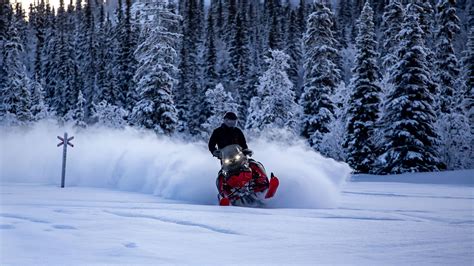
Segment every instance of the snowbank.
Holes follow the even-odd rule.
[[[56,147],[58,135],[62,135],[65,130],[75,136],[73,148],[68,148],[68,154],[66,186],[82,186],[111,188],[129,191],[149,193],[169,199],[186,201],[198,204],[216,204],[215,178],[220,166],[218,161],[208,153],[206,142],[189,143],[155,135],[147,132],[139,132],[133,129],[117,130],[94,128],[77,132],[70,128],[66,129],[44,124],[40,124],[28,131],[15,131],[0,129],[0,182],[44,183],[59,185],[62,154],[62,148]],[[330,208],[337,205],[341,185],[349,176],[351,169],[345,164],[325,158],[301,145],[291,146],[260,139],[250,142],[249,146],[254,150],[254,158],[261,161],[266,167],[268,172],[274,172],[280,179],[281,185],[276,197],[269,202],[270,207]]]

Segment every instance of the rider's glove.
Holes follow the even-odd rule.
[[[249,149],[245,149],[241,152],[245,153],[243,154],[250,157],[253,155],[253,151]]]
[[[219,158],[221,157],[221,152],[218,150],[216,150],[212,152],[213,156]]]

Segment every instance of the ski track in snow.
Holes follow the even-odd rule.
[[[0,265],[44,265],[125,264],[219,264],[223,262],[245,264],[404,264],[473,265],[472,257],[474,216],[472,211],[473,201],[473,187],[385,183],[349,183],[345,185],[342,195],[340,207],[330,209],[278,209],[227,207],[191,204],[180,201],[171,201],[150,195],[93,188],[82,188],[78,187],[61,189],[54,186],[6,183],[0,183],[2,193],[0,215]],[[246,254],[237,260],[231,254]],[[51,254],[63,254],[59,258]]]
[[[227,234],[239,235],[239,234],[231,230],[219,228],[203,224],[200,224],[189,221],[176,220],[164,217],[161,217],[150,215],[131,213],[118,212],[105,210],[104,212],[107,213],[122,217],[133,218],[143,218],[155,220],[166,223],[169,223],[178,225],[196,227],[218,233]]]

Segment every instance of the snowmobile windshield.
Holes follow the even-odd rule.
[[[227,171],[231,171],[236,170],[247,164],[247,157],[243,154],[242,149],[239,145],[235,144],[224,147],[220,150],[221,152],[221,156],[222,170]]]

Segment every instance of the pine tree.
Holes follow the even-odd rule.
[[[419,17],[419,23],[422,30],[422,36],[425,41],[425,46],[430,49],[434,48],[433,47],[433,30],[435,18],[435,11],[432,4],[431,5],[431,0],[413,0],[412,8],[414,8]]]
[[[315,10],[309,17],[307,25],[307,29],[303,40],[305,48],[305,79],[304,90],[300,100],[300,104],[303,108],[302,129],[302,136],[308,139],[310,145],[317,150],[320,150],[321,142],[325,134],[330,133],[328,126],[334,118],[334,105],[330,97],[340,81],[340,73],[335,61],[338,52],[336,48],[337,41],[333,38],[331,17],[333,17],[331,11],[324,4],[316,3]]]
[[[238,12],[236,19],[236,32],[231,43],[229,51],[232,67],[232,77],[235,88],[236,87],[238,94],[237,100],[242,110],[239,112],[244,119],[246,116],[246,111],[249,104],[249,97],[246,96],[252,93],[250,91],[249,78],[251,65],[250,60],[250,55],[248,35],[243,13]]]
[[[28,86],[29,80],[27,76],[26,68],[21,59],[21,55],[24,51],[24,47],[17,28],[20,23],[16,17],[11,17],[6,19],[8,20],[8,26],[6,29],[6,33],[3,34],[3,61],[2,72],[5,73],[5,78],[3,86],[0,89],[0,100],[2,100],[0,107],[0,123],[6,125],[19,125],[17,126],[27,125],[32,119],[32,115],[30,110],[31,106],[31,95]]]
[[[5,45],[8,38],[9,38],[8,33],[8,29],[11,23],[12,23],[13,13],[9,0],[4,1],[0,2],[0,60],[0,90],[1,92],[6,85],[7,71],[6,73],[7,68],[5,64]],[[2,104],[0,101],[0,107]]]
[[[204,107],[205,88],[203,87],[201,65],[200,51],[203,39],[200,21],[202,21],[200,17],[203,13],[195,11],[199,8],[199,0],[188,0],[185,3],[184,9],[180,12],[183,14],[182,29],[182,40],[180,55],[180,62],[179,69],[180,73],[179,78],[179,85],[176,97],[178,101],[177,105],[180,115],[179,119],[185,124],[186,130],[192,134],[198,134],[200,126],[205,122],[208,116],[208,108]]]
[[[379,115],[379,109],[381,88],[377,84],[380,77],[377,65],[377,54],[376,50],[377,46],[373,18],[373,11],[368,2],[366,2],[358,22],[358,26],[359,32],[356,41],[357,55],[355,68],[353,70],[354,76],[352,82],[353,90],[349,102],[347,133],[345,145],[347,148],[347,161],[352,168],[357,172],[362,173],[369,173],[374,167],[377,153],[375,143],[373,138],[375,128]]]
[[[136,125],[145,128],[154,130],[158,134],[172,134],[176,128],[177,122],[177,112],[173,100],[174,76],[177,71],[175,63],[177,56],[176,48],[178,43],[179,35],[168,29],[179,22],[180,17],[170,12],[163,2],[155,2],[152,8],[155,12],[155,17],[152,24],[146,25],[142,31],[144,42],[140,44],[135,52],[135,56],[138,62],[138,67],[134,77],[137,86],[136,88],[138,100],[131,114],[131,121]]]
[[[458,33],[460,29],[459,25],[460,21],[456,14],[455,0],[441,0],[437,6],[437,14],[438,30],[436,34],[436,56],[437,76],[436,78],[440,93],[439,97],[440,111],[443,113],[451,113],[455,104],[455,97],[460,94],[456,92],[458,86],[456,85],[460,72],[459,63],[453,48],[453,43],[456,33]]]
[[[286,48],[286,52],[290,57],[288,73],[290,79],[295,86],[295,91],[298,96],[301,94],[302,86],[302,79],[303,81],[302,72],[303,72],[301,68],[303,59],[302,56],[302,35],[300,32],[300,25],[297,25],[298,21],[296,12],[292,11],[290,17],[290,23],[288,33],[287,43]]]
[[[470,126],[470,133],[471,139],[469,140],[470,144],[470,149],[468,158],[470,158],[467,167],[470,168],[474,168],[474,104],[474,26],[471,26],[468,37],[467,48],[464,54],[463,60],[464,70],[463,78],[464,82],[464,100],[463,105],[464,111],[467,117],[468,122]]]
[[[31,93],[31,113],[34,121],[38,121],[49,118],[52,116],[49,111],[44,99],[44,92],[43,88],[38,80],[34,79],[32,79],[31,81],[30,79],[29,89]]]
[[[351,4],[349,0],[340,0],[336,8],[336,14],[339,33],[337,34],[342,38],[339,40],[342,46],[343,47],[347,47],[347,46],[349,42],[349,36],[351,36],[350,30],[351,29],[345,26],[352,24],[352,13]]]
[[[268,49],[273,50],[279,49],[283,49],[283,44],[281,28],[280,15],[279,17],[281,6],[280,0],[268,0],[267,8],[266,9],[268,13],[268,23],[269,27],[268,40]]]
[[[78,94],[79,88],[77,87],[78,75],[78,66],[76,65],[74,47],[74,41],[70,33],[72,26],[65,10],[64,9],[64,2],[61,0],[57,16],[57,26],[54,37],[52,40],[53,43],[51,48],[55,50],[50,52],[48,60],[50,60],[52,65],[50,75],[46,78],[53,78],[56,80],[53,84],[52,106],[56,113],[60,117],[65,117],[74,107],[78,98]]]
[[[117,79],[117,88],[116,92],[121,93],[117,96],[118,106],[126,108],[127,110],[131,110],[135,103],[136,99],[135,100],[134,90],[135,86],[133,77],[135,73],[137,61],[135,61],[134,52],[136,48],[135,40],[136,40],[135,32],[133,31],[131,10],[132,6],[131,0],[125,0],[125,13],[122,9],[122,1],[119,0],[119,6],[117,9],[117,17],[118,19],[116,29],[117,33],[115,37],[118,44],[118,49],[116,61],[116,69],[115,71]]]
[[[217,58],[217,51],[215,43],[216,36],[215,35],[214,19],[213,18],[212,12],[208,12],[207,27],[206,44],[205,42],[206,50],[206,57],[205,72],[207,80],[206,81],[206,87],[208,90],[214,87],[217,82],[218,75],[216,70]]]
[[[221,83],[219,83],[213,88],[208,89],[206,92],[206,100],[210,109],[211,114],[207,120],[202,126],[203,130],[202,135],[205,137],[209,137],[213,130],[217,127],[222,123],[222,118],[226,112],[233,112],[237,113],[239,108],[237,103],[233,98],[230,92],[226,91]]]
[[[46,36],[47,32],[47,17],[46,8],[44,0],[42,0],[34,6],[34,14],[30,14],[30,23],[32,27],[35,34],[36,42],[35,49],[34,70],[34,74],[40,78],[44,77],[42,66],[42,53],[44,49],[45,43],[47,41]]]
[[[109,103],[105,100],[103,100],[97,104],[93,104],[93,113],[92,117],[96,120],[98,125],[107,127],[111,128],[122,129],[126,127],[128,123],[127,120],[128,112],[123,108]]]
[[[469,122],[467,117],[463,111],[459,109],[457,109],[450,113],[443,113],[438,117],[437,126],[437,132],[439,132],[440,138],[440,143],[438,150],[442,161],[446,166],[448,170],[464,169],[468,169],[472,159],[470,155],[472,148],[471,141],[472,143],[472,135]]]
[[[404,8],[400,0],[390,0],[389,4],[385,8],[383,15],[382,29],[383,33],[383,43],[381,51],[382,60],[382,64],[385,72],[387,71],[398,62],[396,51],[398,49],[399,45],[398,35],[401,30],[405,14]]]
[[[418,22],[418,17],[414,5],[409,5],[400,36],[400,46],[397,54],[400,60],[393,70],[391,76],[394,87],[387,98],[386,111],[382,118],[385,134],[385,149],[381,157],[382,165],[380,172],[393,174],[407,172],[436,171],[442,169],[436,147],[439,142],[434,127],[436,116],[433,108],[434,102],[435,87],[431,78],[430,67],[427,60],[427,49],[424,44],[423,36],[424,34]]]
[[[347,161],[347,150],[344,144],[347,132],[347,126],[349,102],[350,92],[351,87],[347,85],[342,81],[336,89],[335,92],[331,97],[331,101],[335,104],[334,119],[329,123],[328,127],[331,133],[332,134],[325,134],[321,143],[320,148],[321,152],[329,157],[334,159],[338,161]]]
[[[67,122],[68,121],[72,121],[74,126],[74,127],[82,129],[87,128],[87,124],[85,121],[85,116],[86,100],[83,95],[81,90],[80,92],[79,90],[75,108],[71,110],[70,110],[66,117]]]
[[[259,84],[257,88],[257,96],[252,98],[249,112],[251,115],[247,121],[246,128],[259,132],[267,130],[270,131],[275,128],[286,129],[297,134],[299,130],[297,120],[300,112],[300,108],[295,101],[295,96],[292,83],[289,79],[286,71],[289,67],[288,61],[290,57],[282,51],[278,50],[271,50],[270,55],[266,60],[268,67],[259,79]]]
[[[43,87],[45,91],[45,98],[48,105],[51,109],[56,110],[55,101],[55,94],[57,82],[57,64],[58,60],[56,59],[58,47],[57,46],[57,27],[56,18],[53,11],[47,2],[45,9],[46,24],[45,37],[46,42],[41,53],[41,68],[42,74],[40,77]]]

